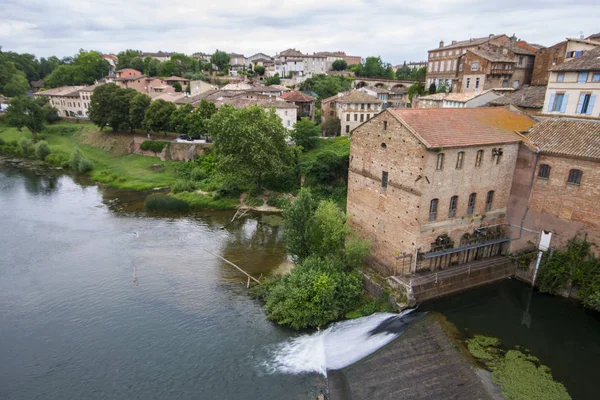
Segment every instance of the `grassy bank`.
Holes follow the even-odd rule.
[[[90,175],[91,179],[118,188],[140,190],[150,189],[158,187],[170,186],[176,179],[175,167],[179,162],[162,162],[156,158],[126,153],[124,145],[133,138],[120,135],[118,138],[110,132],[100,132],[94,125],[61,122],[47,127],[38,137],[48,142],[53,154],[58,155],[68,160],[75,148],[79,148],[84,156],[93,163],[94,168]],[[17,141],[24,137],[28,139],[33,139],[31,135],[25,128],[21,133],[15,128],[0,124],[0,138],[6,142]]]

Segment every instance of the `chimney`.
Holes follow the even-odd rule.
[[[443,40],[439,42],[439,48],[443,48],[444,46],[444,41]]]
[[[457,41],[456,40],[452,40],[452,43],[453,45],[457,43]]]

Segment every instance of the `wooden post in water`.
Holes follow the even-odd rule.
[[[251,278],[254,282],[260,284],[259,280],[253,277],[248,273],[242,269],[238,266],[226,259],[209,251],[205,249],[204,250],[204,251],[224,261],[230,265],[234,267],[248,277],[248,286]]]

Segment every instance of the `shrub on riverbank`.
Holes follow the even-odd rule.
[[[78,147],[73,152],[69,160],[69,165],[71,169],[80,173],[86,173],[90,172],[93,168],[93,163],[83,156]]]
[[[476,335],[467,341],[468,348],[472,355],[492,371],[492,380],[501,387],[502,394],[506,399],[515,400],[567,400],[571,399],[564,385],[554,380],[548,367],[541,364],[539,359],[520,349],[506,351],[500,348],[500,341],[495,338],[480,335]]]
[[[155,212],[179,212],[186,211],[190,208],[187,202],[172,196],[167,195],[163,194],[156,193],[148,196],[144,203],[144,207],[146,211]]]
[[[183,192],[174,196],[175,198],[183,200],[188,204],[190,208],[195,209],[229,210],[234,209],[238,206],[239,202],[238,198],[212,196],[193,192]]]
[[[21,147],[22,154],[26,157],[30,157],[34,156],[35,152],[35,149],[33,141],[25,138],[21,138],[18,142],[20,149]]]
[[[170,145],[170,143],[166,141],[162,141],[146,140],[140,145],[140,149],[146,151],[151,151],[156,154],[161,153],[164,148]]]
[[[284,209],[283,215],[285,222],[284,241],[289,252],[297,263],[296,267],[287,275],[282,278],[268,279],[252,290],[253,294],[264,300],[268,318],[278,323],[297,329],[322,326],[328,323],[342,318],[351,311],[360,308],[363,293],[362,277],[354,267],[363,263],[370,247],[368,242],[350,237],[345,214],[330,201],[317,201],[308,188],[303,188],[296,199]]]
[[[194,191],[196,188],[194,182],[188,180],[180,179],[179,179],[171,186],[171,190],[173,194],[175,194],[183,192]]]
[[[540,267],[537,280],[540,290],[544,292],[557,293],[571,283],[577,286],[577,290],[578,296],[585,306],[600,311],[600,259],[596,258],[591,250],[591,245],[587,240],[576,237],[570,240],[565,250],[555,250],[552,255],[548,251],[544,255]]]
[[[47,142],[42,140],[43,141],[38,142],[35,147],[35,153],[37,158],[41,160],[45,160],[47,156],[51,154],[51,151],[49,146]]]

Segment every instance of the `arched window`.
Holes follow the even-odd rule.
[[[575,169],[571,169],[569,173],[568,179],[567,183],[578,185],[580,185],[583,173],[581,170]]]
[[[440,153],[439,155],[438,153],[437,159],[436,170],[443,170],[444,162],[444,153]]]
[[[538,178],[545,179],[549,179],[550,174],[551,170],[551,166],[550,166],[546,164],[541,164],[538,173]]]
[[[450,200],[449,211],[448,216],[451,218],[455,216],[456,214],[457,204],[458,200],[458,196],[452,196]]]
[[[494,193],[493,189],[492,191],[487,192],[485,211],[490,211],[492,208]]]
[[[469,197],[467,213],[469,215],[473,214],[474,212],[476,201],[476,193],[472,193]]]
[[[456,169],[462,169],[463,167],[464,156],[464,152],[463,151],[459,151],[457,155]]]
[[[429,221],[434,221],[438,218],[437,217],[438,199],[432,199],[430,203],[429,217]]]

